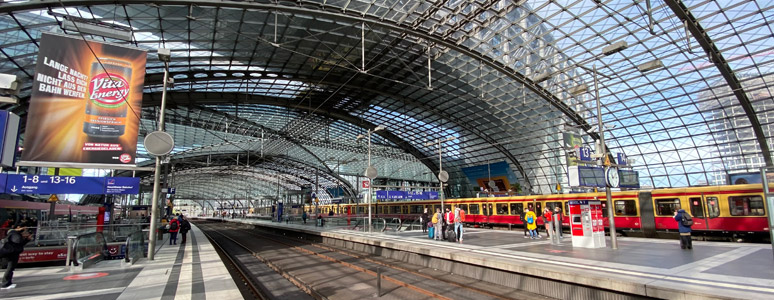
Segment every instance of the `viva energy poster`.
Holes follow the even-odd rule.
[[[78,38],[44,33],[41,39],[31,96],[23,145],[22,161],[95,164],[134,164],[135,160],[146,60],[146,52],[137,49],[85,40]]]

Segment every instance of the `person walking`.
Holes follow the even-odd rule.
[[[456,233],[457,237],[459,243],[462,244],[463,238],[463,223],[465,220],[465,211],[458,207],[455,209],[454,218],[454,229]]]
[[[182,239],[181,244],[185,244],[187,240],[186,236],[187,236],[188,231],[192,230],[191,229],[191,225],[190,224],[182,214],[178,217],[178,221],[180,222],[180,233],[182,237]]]
[[[31,240],[31,235],[27,232],[25,227],[18,226],[14,229],[10,229],[7,234],[5,242],[0,249],[0,257],[5,262],[7,262],[7,266],[0,285],[0,289],[12,289],[16,287],[16,284],[13,284],[13,275],[19,259],[20,254],[24,251],[24,245]]]
[[[441,240],[443,236],[442,228],[443,226],[443,217],[440,208],[436,208],[436,212],[433,217],[433,222],[435,234],[434,237],[435,240]]]
[[[693,223],[692,218],[684,209],[678,209],[675,213],[674,219],[675,219],[678,225],[678,229],[680,236],[680,243],[681,249],[692,249],[692,243],[691,234],[692,230],[691,227]]]
[[[537,217],[535,213],[531,211],[527,207],[525,216],[526,218],[526,226],[529,231],[531,239],[535,239],[539,238],[536,231],[537,231]]]
[[[180,225],[181,225],[177,218],[172,218],[168,225],[169,227],[168,231],[170,234],[170,245],[177,244],[177,235],[180,229]]]
[[[424,211],[420,217],[420,222],[422,227],[423,233],[427,233],[428,227],[427,223],[429,222],[428,209],[429,208],[424,208]]]
[[[554,209],[553,219],[554,217],[555,221],[555,231],[557,235],[558,238],[561,239],[563,238],[562,233],[562,222],[563,216],[561,208],[557,205]]]

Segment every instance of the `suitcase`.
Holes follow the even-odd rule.
[[[428,235],[430,239],[433,239],[434,238],[434,234],[435,228],[433,227],[429,227],[428,230]]]
[[[447,230],[446,235],[448,241],[451,242],[457,242],[456,232],[453,227],[454,226],[450,226],[449,230]]]

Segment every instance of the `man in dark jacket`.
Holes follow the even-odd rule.
[[[9,230],[7,237],[7,241],[3,247],[2,254],[3,252],[3,258],[7,263],[6,270],[2,279],[2,284],[0,285],[0,289],[11,289],[16,287],[16,284],[12,284],[13,275],[16,265],[18,264],[19,256],[24,250],[24,245],[31,239],[29,234],[24,227],[18,226],[14,229]]]
[[[423,232],[423,233],[427,233],[428,228],[428,224],[430,220],[429,217],[428,212],[428,208],[424,208],[424,211],[420,217],[420,222]]]
[[[684,214],[687,214],[684,209],[679,209],[675,214],[674,218],[677,222],[680,236],[680,244],[682,249],[692,249],[691,228],[690,226],[685,226],[682,221]]]
[[[182,235],[182,239],[181,244],[185,244],[187,240],[186,238],[187,234],[191,229],[191,225],[190,224],[182,214],[179,216],[180,228],[180,234]]]

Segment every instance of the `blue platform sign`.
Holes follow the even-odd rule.
[[[617,161],[618,165],[627,165],[627,158],[626,154],[622,153],[617,153]]]
[[[427,198],[426,194],[423,193],[425,192],[413,191],[408,191],[406,196],[407,196],[408,199],[423,200],[427,200]]]
[[[377,191],[375,192],[377,201],[378,200],[382,200],[387,199],[388,195],[388,191],[383,191],[383,190],[381,191]]]
[[[105,194],[139,194],[140,186],[140,178],[136,177],[106,177],[105,180]]]
[[[404,191],[388,191],[387,194],[387,199],[396,200],[402,200],[406,198],[406,192]]]
[[[579,150],[579,159],[582,161],[590,161],[592,160],[591,155],[591,149],[588,147],[580,147]]]
[[[62,176],[52,175],[12,174],[8,174],[5,191],[6,193],[23,194],[105,194],[105,178],[103,177]]]
[[[430,191],[428,192],[423,192],[427,195],[427,199],[430,200],[438,200],[439,198],[439,193],[436,191]]]

